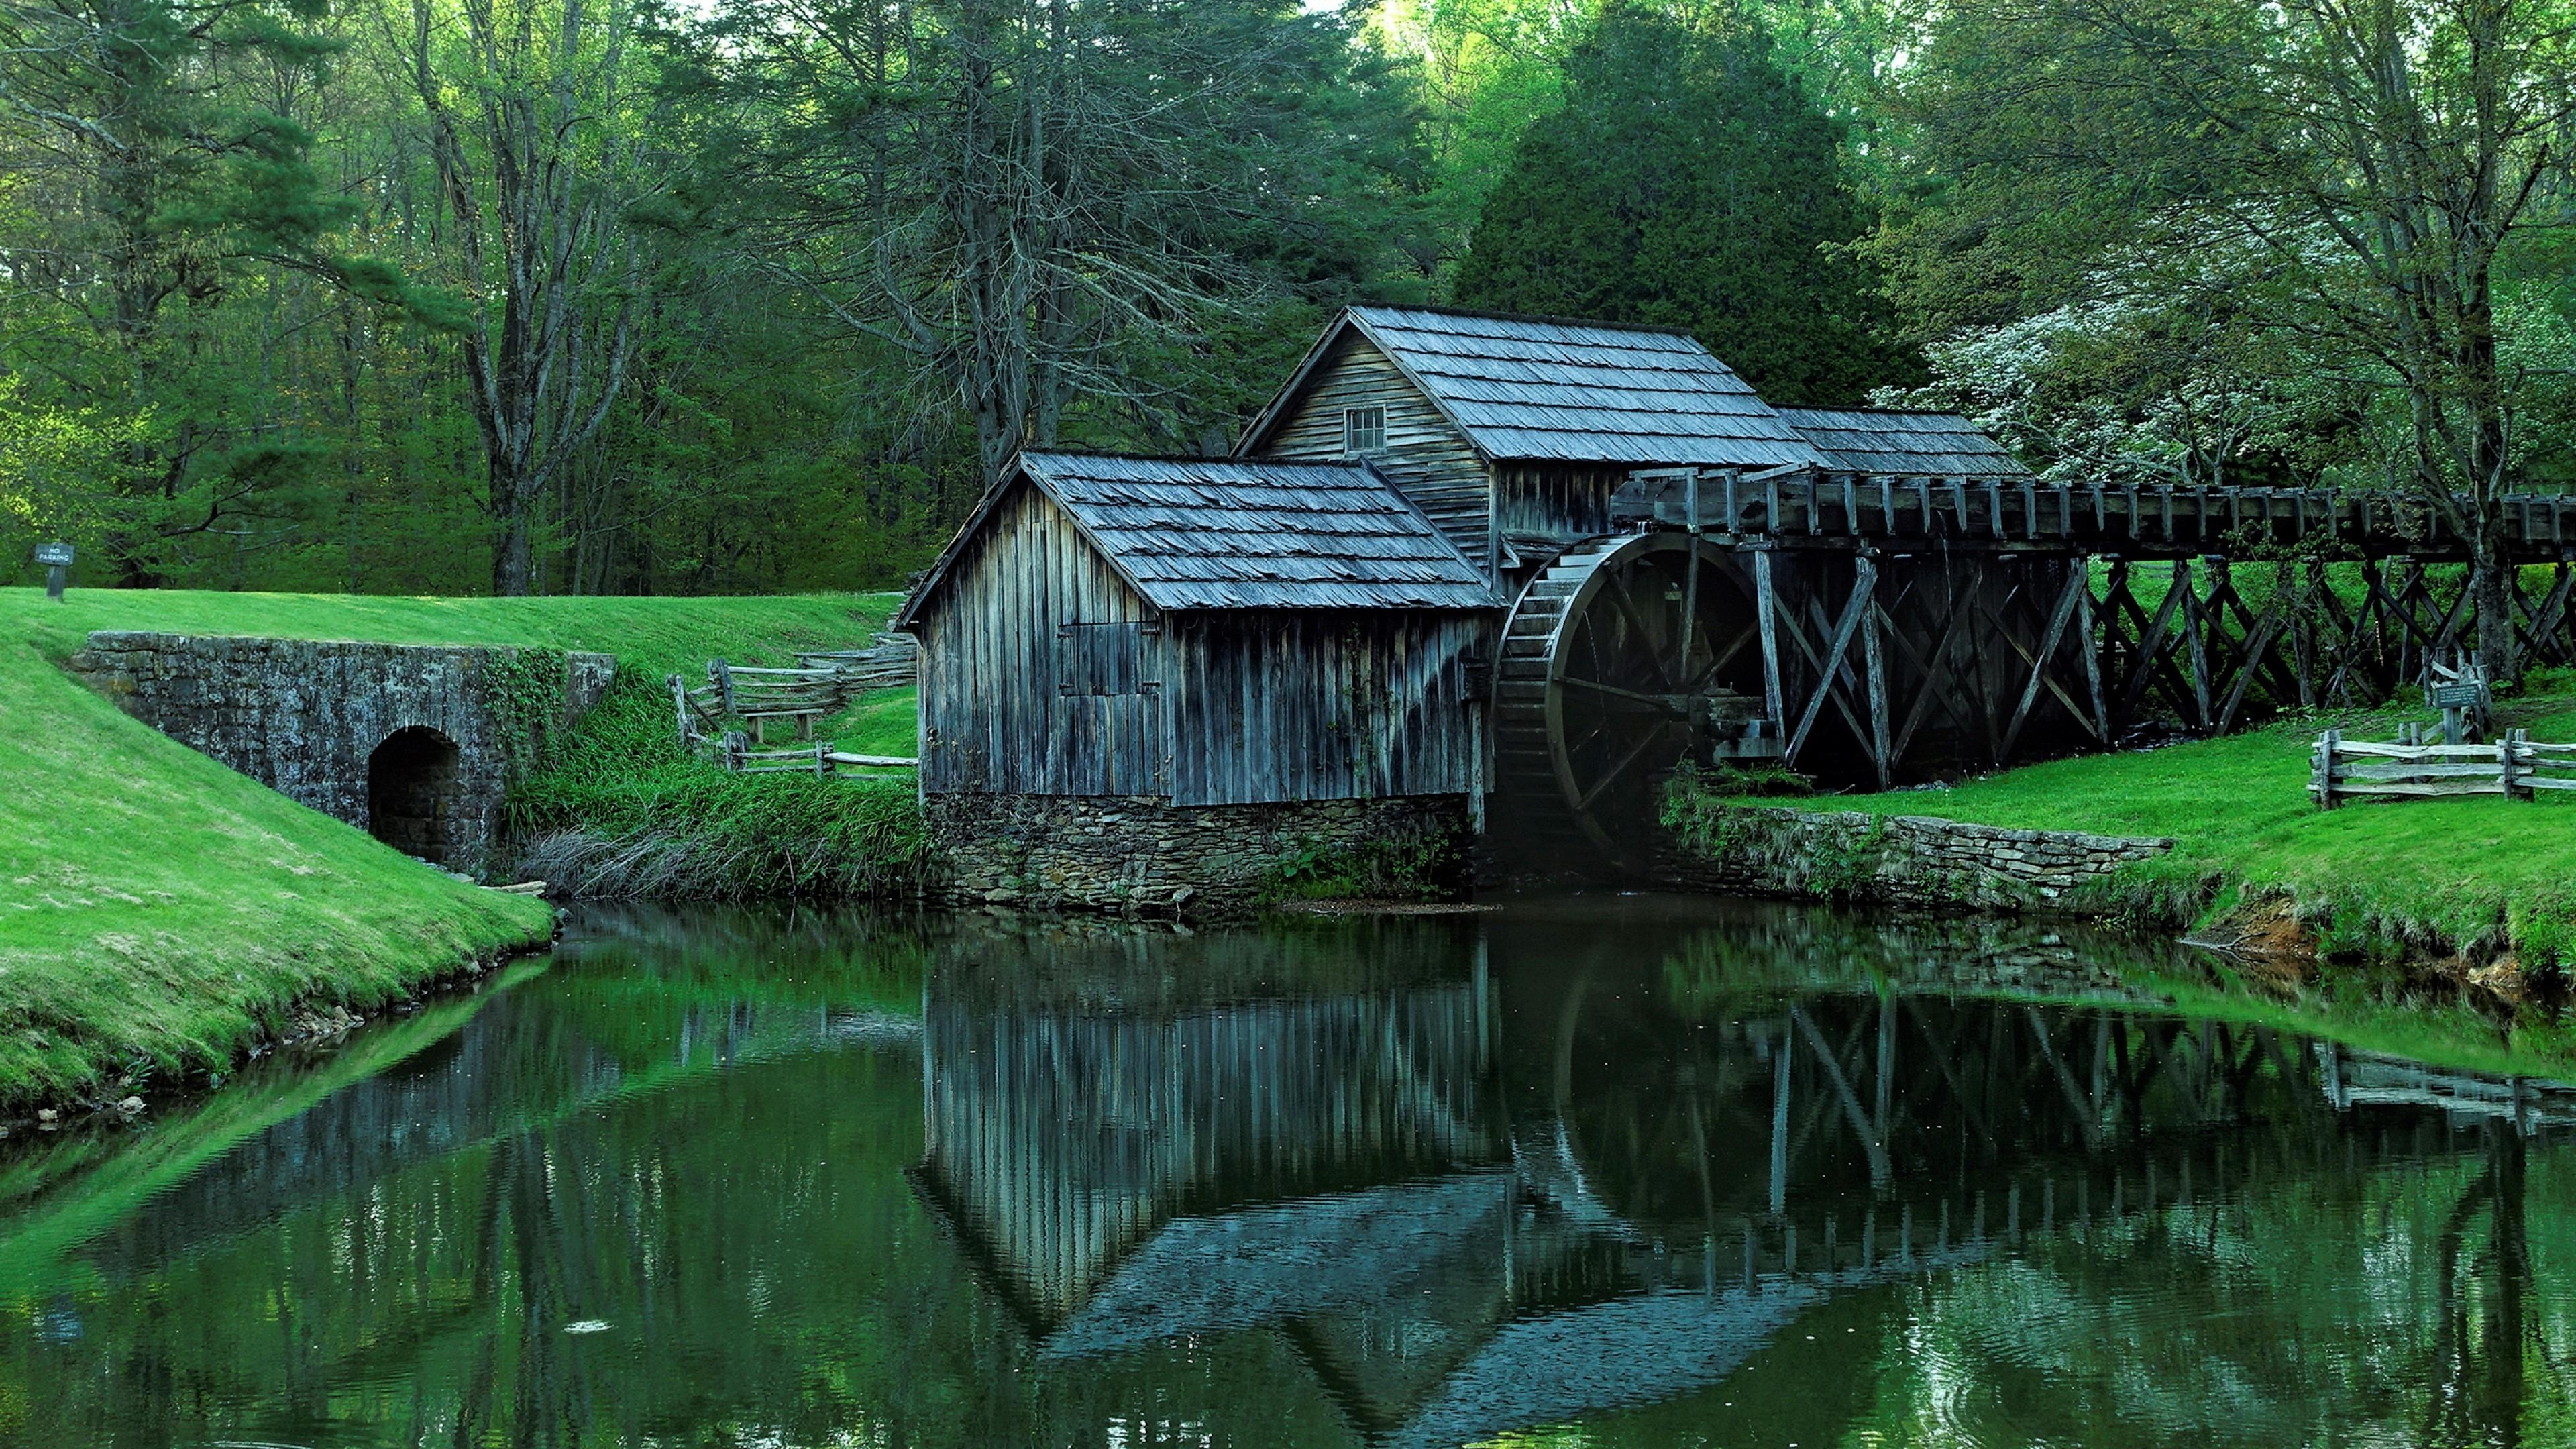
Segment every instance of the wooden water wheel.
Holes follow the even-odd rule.
[[[1683,533],[1664,532],[1598,538],[1576,545],[1539,572],[1522,591],[1506,627],[1496,683],[1497,781],[1517,830],[1533,848],[1567,847],[1609,867],[1637,866],[1657,814],[1656,787],[1684,758],[1776,752],[1776,726],[1767,745],[1757,726],[1763,679],[1750,593],[1732,553]]]

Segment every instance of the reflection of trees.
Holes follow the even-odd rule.
[[[2424,1442],[2430,1445],[2469,1444],[2519,1445],[2526,1348],[2539,1348],[2535,1327],[2525,1321],[2531,1262],[2525,1219],[2526,1167],[2524,1138],[2510,1126],[2492,1122],[2484,1125],[2484,1167],[2443,1218],[2435,1240],[2434,1388],[2427,1410]],[[2487,1226],[2482,1253],[2470,1254],[2470,1233],[2481,1218]],[[2470,1288],[2481,1278],[2485,1291],[2475,1295],[2481,1322],[2472,1333]]]
[[[2433,1446],[2521,1444],[2531,1403],[2524,1366],[2545,1338],[2533,1309],[2534,1245],[2521,1210],[2530,1143],[2504,1123],[2388,1139],[2378,1127],[2422,1119],[2383,1113],[2241,1155],[2232,1190],[2062,1232],[2021,1255],[1926,1283],[1901,1350],[1891,1341],[1881,1357],[1881,1423],[1928,1423],[1959,1412],[1963,1384],[1969,1412],[2005,1414],[2016,1439],[2123,1443],[2103,1426],[2125,1425],[2144,1442],[2410,1442]],[[2571,1306],[2551,1301],[2555,1332],[2564,1332]],[[2556,1251],[2576,1251],[2561,1233]]]

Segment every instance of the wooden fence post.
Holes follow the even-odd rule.
[[[2334,778],[2337,748],[2339,744],[2339,730],[2330,728],[2319,737],[2314,749],[2312,791],[2316,796],[2320,809],[2335,809]]]
[[[727,717],[733,717],[737,712],[731,671],[726,661],[720,658],[710,661],[708,668],[711,681],[716,684],[723,714]]]
[[[2497,744],[2500,776],[2503,795],[2508,799],[2515,798],[2518,789],[2525,798],[2533,798],[2533,792],[2526,786],[2516,786],[2517,751],[2527,736],[2526,730],[2507,730]]]
[[[674,702],[680,744],[684,750],[691,748],[695,740],[686,686],[683,676],[675,672],[669,675],[667,680]]]

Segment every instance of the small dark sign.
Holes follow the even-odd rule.
[[[50,566],[66,566],[74,563],[74,549],[71,544],[60,542],[38,544],[34,551],[34,563]]]
[[[2430,704],[2436,708],[2471,708],[2480,704],[2484,696],[2483,686],[2475,683],[2434,684],[2430,691]]]

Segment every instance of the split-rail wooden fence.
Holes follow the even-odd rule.
[[[2313,750],[2310,792],[2320,807],[2330,809],[2345,800],[2358,797],[2428,798],[2485,795],[2530,799],[2543,790],[2576,790],[2576,744],[2532,743],[2524,730],[2513,730],[2494,743],[2432,744],[2385,743],[2347,740],[2331,728],[2320,735]]]
[[[907,686],[916,679],[917,649],[906,635],[880,635],[878,647],[866,650],[798,652],[799,668],[741,667],[720,658],[709,662],[706,685],[691,688],[680,673],[668,676],[680,741],[689,750],[707,749],[728,772],[829,774],[836,766],[907,767],[918,764],[914,757],[869,755],[836,750],[830,740],[814,740],[815,721],[845,708],[868,691]],[[767,750],[769,727],[782,721],[792,725],[802,745],[791,749]],[[732,727],[738,719],[749,731]]]

